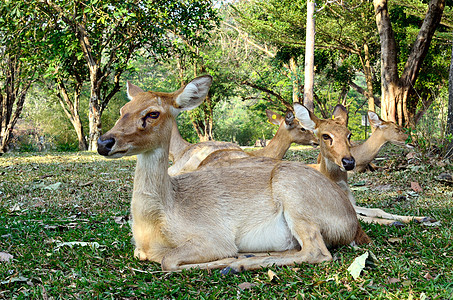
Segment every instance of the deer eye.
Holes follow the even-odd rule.
[[[332,138],[327,134],[323,134],[322,137],[324,140],[328,140]]]
[[[159,117],[160,113],[157,111],[152,111],[148,113],[145,117],[145,118],[149,118],[156,119]]]
[[[350,140],[352,136],[352,134],[350,134],[347,136],[348,140]]]

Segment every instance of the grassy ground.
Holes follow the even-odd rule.
[[[5,155],[0,158],[0,259],[9,260],[8,254],[14,257],[8,262],[0,262],[0,298],[37,299],[145,298],[257,298],[264,299],[277,298],[316,299],[321,298],[346,299],[453,299],[453,264],[452,227],[453,187],[434,178],[443,171],[453,172],[452,166],[433,159],[405,158],[406,149],[386,148],[386,159],[379,162],[388,169],[377,172],[356,175],[351,180],[357,200],[362,206],[381,207],[392,213],[429,216],[441,221],[433,226],[410,224],[404,227],[387,227],[371,224],[362,225],[374,242],[361,248],[344,247],[333,250],[335,261],[316,265],[303,264],[294,267],[270,268],[223,277],[218,270],[204,271],[196,270],[168,273],[161,271],[158,264],[134,260],[128,218],[135,163],[135,158],[107,160],[93,153],[70,153]],[[354,259],[367,251],[373,253],[377,259],[374,267],[364,270],[356,280],[347,271]],[[309,148],[288,151],[286,159],[314,162],[317,152]],[[411,189],[411,182],[417,182],[423,190]]]

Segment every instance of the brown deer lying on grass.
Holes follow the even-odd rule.
[[[273,265],[290,265],[303,262],[317,263],[333,259],[326,246],[346,245],[354,241],[359,244],[370,241],[368,236],[362,231],[353,208],[343,191],[335,184],[311,168],[297,162],[288,162],[259,157],[248,157],[233,168],[216,168],[188,173],[173,177],[169,176],[167,172],[171,134],[175,116],[182,110],[192,109],[200,104],[206,96],[212,80],[211,76],[202,76],[193,80],[184,88],[172,93],[143,92],[132,88],[128,92],[132,100],[121,108],[121,116],[113,128],[98,139],[98,152],[106,157],[115,158],[130,155],[138,155],[131,206],[133,236],[135,244],[134,256],[142,260],[149,260],[161,263],[163,270],[175,270],[187,268],[221,268],[228,267],[235,271],[253,269]],[[243,256],[235,257],[242,252],[261,252],[253,257]],[[268,251],[279,251],[268,256]]]
[[[293,142],[302,145],[317,145],[317,140],[313,133],[304,129],[295,118],[293,112],[288,111],[284,117],[267,109],[266,113],[270,122],[279,127],[275,135],[263,149],[248,152],[244,152],[239,146],[233,143],[213,141],[201,142],[196,144],[192,144],[184,140],[179,133],[176,122],[173,125],[170,147],[170,158],[174,163],[169,169],[169,174],[173,176],[193,171],[204,165],[210,164],[214,161],[226,159],[235,159],[248,157],[249,155],[282,159]]]
[[[296,102],[294,105],[296,116],[304,127],[312,130],[319,139],[321,159],[319,164],[309,165],[319,171],[331,180],[336,183],[345,191],[360,219],[369,223],[375,223],[389,225],[403,225],[399,222],[408,223],[414,220],[420,222],[432,221],[432,219],[426,217],[406,216],[402,216],[388,213],[380,209],[372,208],[365,208],[357,206],[355,199],[347,181],[348,177],[347,172],[354,169],[357,160],[364,161],[359,153],[353,154],[350,141],[351,133],[346,127],[347,117],[347,111],[343,106],[339,105],[336,106],[333,113],[333,119],[320,119],[302,105]]]
[[[375,112],[368,111],[368,117],[371,126],[373,126],[375,130],[365,142],[359,145],[352,145],[351,152],[356,159],[356,166],[353,172],[363,172],[368,168],[370,163],[377,155],[382,146],[389,142],[400,146],[404,146],[409,148],[413,148],[412,144],[407,144],[406,141],[408,140],[409,136],[402,127],[392,122],[383,121]]]
[[[374,112],[368,110],[368,117],[370,124],[374,129],[374,131],[368,139],[363,144],[354,144],[353,142],[350,150],[352,155],[355,159],[356,165],[352,172],[363,172],[369,169],[373,170],[377,168],[371,165],[372,160],[374,160],[382,146],[389,142],[399,146],[404,146],[409,148],[413,148],[413,145],[407,143],[409,136],[402,127],[392,122],[384,121]],[[321,161],[321,152],[318,157],[318,165]]]

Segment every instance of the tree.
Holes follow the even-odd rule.
[[[435,31],[440,22],[445,5],[445,0],[431,0],[427,12],[415,41],[412,47],[401,75],[399,75],[398,64],[398,53],[397,44],[391,22],[388,7],[387,0],[373,0],[376,14],[376,23],[378,28],[381,45],[381,115],[383,119],[390,121],[396,122],[401,125],[415,125],[413,115],[409,115],[408,106],[412,104],[408,102],[409,96],[415,86],[422,63],[428,52],[431,41]]]
[[[88,79],[88,69],[73,34],[64,24],[51,22],[51,20],[45,23],[46,33],[46,44],[50,47],[46,47],[42,52],[43,59],[49,59],[49,67],[44,75],[44,80],[49,90],[54,92],[66,116],[71,123],[77,135],[78,143],[78,150],[83,151],[89,150],[83,126],[80,115],[80,103],[83,88]]]
[[[450,63],[449,74],[448,95],[447,125],[446,132],[447,136],[453,137],[453,42],[452,45],[452,53]],[[453,155],[453,139],[448,146],[446,154],[446,157],[452,157]]]
[[[38,59],[37,50],[39,47],[39,41],[42,33],[36,19],[33,16],[24,2],[2,1],[0,4],[0,99],[0,155],[6,152],[12,137],[12,131],[18,120],[22,111],[26,96],[29,89],[36,80],[38,71],[42,66],[42,62]]]
[[[120,77],[127,68],[129,62],[138,49],[145,46],[152,53],[163,53],[172,48],[171,40],[168,35],[178,35],[183,36],[190,40],[201,40],[204,28],[210,28],[211,22],[215,17],[215,13],[208,0],[197,0],[175,1],[170,0],[148,1],[138,1],[94,0],[90,1],[68,0],[39,0],[39,8],[56,22],[64,22],[72,31],[78,42],[89,71],[90,85],[89,120],[89,150],[97,150],[97,141],[102,131],[101,118],[102,114],[111,99],[120,88]]]
[[[304,96],[304,100],[303,104],[312,112],[314,112],[313,92],[314,80],[314,61],[315,39],[315,4],[314,0],[307,0],[307,16],[306,20],[307,24],[306,28],[307,34],[306,33],[305,56],[305,69]]]

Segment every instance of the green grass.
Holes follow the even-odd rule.
[[[159,264],[134,260],[130,227],[127,221],[132,190],[135,158],[107,160],[93,153],[9,154],[0,157],[0,251],[15,256],[10,262],[0,262],[0,298],[35,299],[85,299],[200,298],[316,299],[320,298],[341,299],[453,299],[453,265],[452,226],[453,188],[433,179],[443,171],[453,172],[453,167],[433,159],[412,159],[410,165],[401,154],[407,150],[386,147],[386,159],[381,164],[390,167],[382,171],[355,175],[350,182],[357,184],[355,192],[358,203],[364,206],[381,207],[392,213],[426,215],[441,221],[436,227],[413,224],[402,227],[387,227],[371,224],[362,225],[374,242],[355,250],[349,246],[332,250],[335,261],[316,265],[304,264],[294,267],[270,268],[226,276],[222,276],[218,270],[208,271],[194,270],[169,273],[161,271]],[[379,259],[374,268],[365,270],[355,281],[347,270],[353,259],[369,250]],[[288,151],[286,159],[316,162],[317,151],[309,148]],[[59,242],[78,242],[99,243],[99,248],[85,246],[57,246]],[[424,190],[416,195],[410,193],[410,181],[418,182]],[[270,280],[267,270],[272,270],[278,277]],[[244,283],[252,284],[244,287]]]

